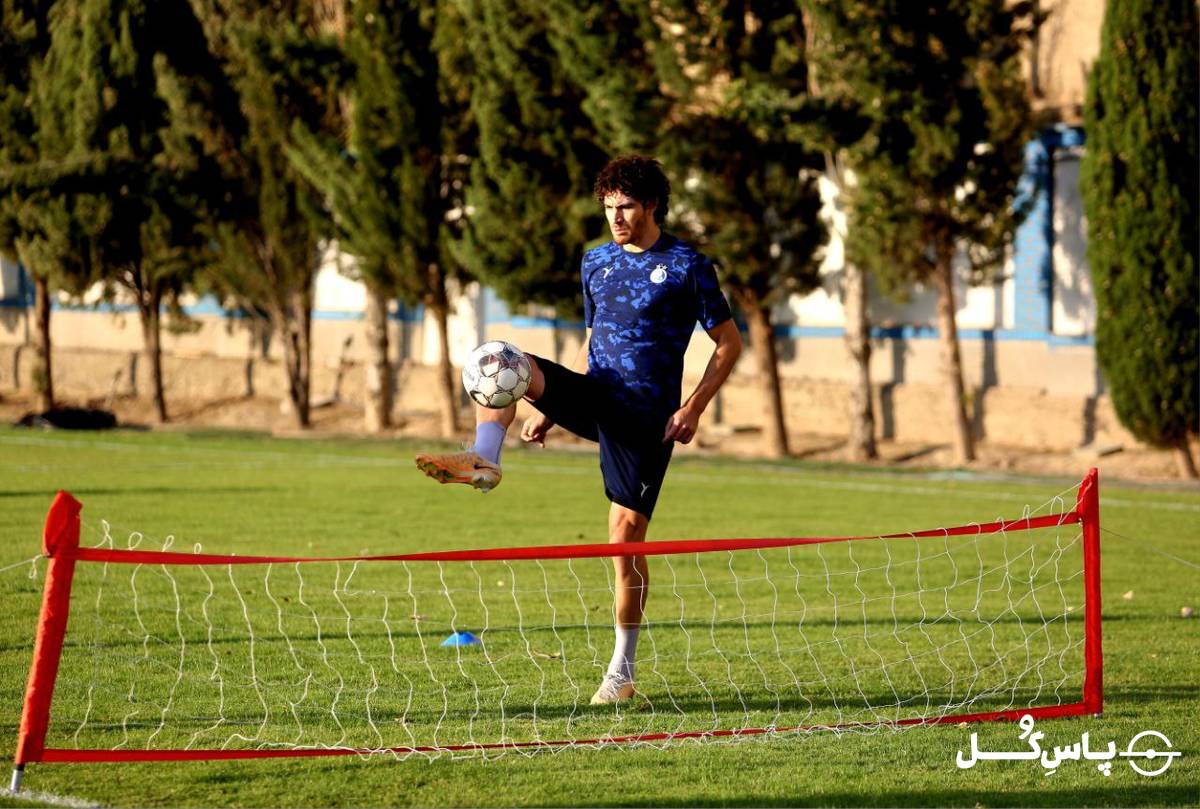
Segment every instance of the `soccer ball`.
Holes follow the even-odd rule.
[[[473,400],[484,407],[496,409],[504,408],[522,398],[527,390],[531,379],[531,366],[523,352],[512,344],[502,341],[489,341],[474,349],[467,358],[462,374],[464,387]]]

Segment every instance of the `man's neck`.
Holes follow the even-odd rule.
[[[621,246],[625,251],[633,253],[639,253],[644,252],[657,243],[661,236],[662,231],[657,223],[651,223],[651,227],[637,240]]]

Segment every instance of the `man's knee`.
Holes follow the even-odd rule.
[[[537,359],[534,355],[526,354],[526,357],[529,362],[531,371],[529,384],[524,397],[531,402],[535,401],[543,395],[545,387],[545,377],[543,372],[538,363]]]
[[[644,515],[614,502],[610,508],[609,529],[610,543],[643,541],[647,531],[649,519]]]

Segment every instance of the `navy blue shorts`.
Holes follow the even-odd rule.
[[[575,372],[541,357],[531,355],[545,377],[544,393],[532,405],[558,425],[585,439],[599,443],[601,470],[608,500],[651,518],[673,450],[674,442],[662,442],[669,415],[643,414],[620,402],[610,387],[596,378]]]

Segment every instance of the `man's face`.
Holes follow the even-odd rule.
[[[623,193],[615,192],[606,196],[603,201],[606,216],[614,241],[619,245],[639,242],[649,229],[653,227],[654,202],[647,206]]]

